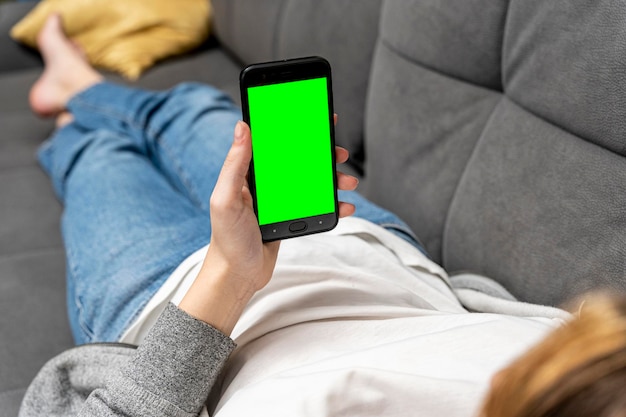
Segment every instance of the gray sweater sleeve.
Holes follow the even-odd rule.
[[[31,384],[23,402],[20,416],[67,416],[71,415],[88,416],[126,417],[197,416],[235,345],[230,338],[207,324],[195,319],[173,305],[169,304],[140,347],[134,350],[117,346],[89,346],[75,348],[50,361]],[[90,386],[94,388],[86,401],[77,405],[76,395]]]

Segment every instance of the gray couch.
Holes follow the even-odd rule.
[[[576,0],[216,0],[215,37],[198,52],[159,64],[137,83],[147,88],[165,88],[188,79],[221,86],[238,101],[238,73],[244,63],[315,54],[325,56],[333,65],[336,109],[340,116],[338,142],[353,151],[351,170],[362,178],[361,191],[374,201],[399,213],[414,229],[434,259],[452,273],[468,270],[495,278],[521,300],[554,305],[592,289],[626,292],[626,27],[626,6],[619,2]],[[64,287],[64,255],[58,226],[62,209],[32,154],[52,128],[51,122],[36,119],[28,110],[27,93],[42,68],[37,55],[14,44],[7,36],[8,28],[31,7],[22,3],[0,4],[0,416],[14,416],[24,390],[42,363],[72,345],[65,314]]]

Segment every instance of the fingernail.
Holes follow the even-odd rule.
[[[243,137],[243,123],[242,121],[238,121],[235,128],[234,134],[235,140],[236,140],[240,141]]]

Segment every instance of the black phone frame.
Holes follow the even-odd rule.
[[[253,64],[243,69],[240,74],[240,86],[243,121],[247,123],[253,132],[253,126],[250,125],[250,119],[247,88],[285,82],[306,80],[307,79],[325,77],[327,81],[330,136],[334,193],[334,212],[305,218],[293,219],[281,222],[264,225],[259,225],[263,241],[268,242],[329,231],[336,227],[339,217],[339,205],[337,193],[338,182],[336,168],[335,134],[331,68],[327,60],[318,56],[307,57]],[[254,172],[254,154],[249,169],[248,181],[253,200],[254,211],[258,218],[258,213]]]

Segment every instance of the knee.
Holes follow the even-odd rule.
[[[183,101],[183,105],[195,109],[238,109],[228,94],[216,88],[205,84],[194,82],[186,82],[180,84],[172,89],[170,93],[172,97],[179,98]]]

